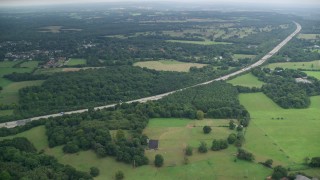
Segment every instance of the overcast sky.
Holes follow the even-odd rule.
[[[303,5],[301,4],[308,5],[315,4],[320,6],[320,0],[0,0],[0,6],[3,5],[34,5],[53,4],[74,3],[79,3],[106,2],[155,2],[159,1],[168,2],[197,2],[195,3],[203,2],[210,3],[225,2],[223,3],[230,2],[237,2],[241,3],[242,2],[251,3],[255,3],[276,4],[282,4],[299,5]]]

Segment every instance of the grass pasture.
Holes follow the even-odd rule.
[[[302,71],[304,72],[309,76],[315,77],[316,78],[320,80],[320,71]]]
[[[66,66],[70,66],[81,65],[85,65],[86,64],[86,60],[84,59],[80,59],[72,58],[68,60],[66,64]]]
[[[62,72],[64,68],[40,68],[42,69],[38,69],[33,73],[36,74],[44,74],[51,75],[55,73]]]
[[[238,60],[241,59],[247,58],[252,59],[256,56],[255,55],[243,54],[234,54],[233,57]]]
[[[228,81],[228,83],[230,83],[236,86],[237,85],[248,87],[263,87],[261,86],[265,83],[264,82],[257,80],[259,79],[250,73],[246,73],[248,74],[242,75],[240,76]]]
[[[38,61],[28,61],[26,62],[25,62],[21,64],[20,63],[20,67],[25,68],[37,68],[39,63]]]
[[[320,96],[311,97],[311,106],[306,109],[283,109],[277,105],[263,93],[251,93],[247,94],[240,94],[240,103],[248,110],[252,117],[251,124],[248,129],[246,135],[247,142],[245,148],[265,158],[270,158],[276,161],[289,165],[302,164],[305,157],[312,157],[319,156],[320,141],[317,140],[319,135],[320,120],[318,111],[320,107]],[[256,137],[264,137],[261,140]]]
[[[16,64],[20,62],[18,61],[1,61],[0,64],[0,68],[8,68],[12,67]]]
[[[19,99],[19,95],[18,93],[20,89],[29,86],[38,86],[40,85],[45,81],[41,80],[38,80],[34,81],[29,81],[17,82],[13,82],[3,88],[3,89],[0,93],[0,103],[3,104],[7,104],[18,103]]]
[[[188,63],[171,60],[161,60],[159,61],[152,61],[138,62],[133,65],[135,66],[144,67],[150,69],[152,69],[160,71],[174,71],[183,72],[187,72],[189,71],[191,67],[195,67],[200,68],[206,66],[205,64],[193,63]]]
[[[167,40],[167,42],[178,43],[185,43],[189,44],[202,45],[211,45],[226,44],[230,44],[232,43],[222,42],[208,41],[209,40],[203,41],[195,41],[179,40]]]
[[[198,154],[195,149],[193,156],[189,157],[190,164],[186,165],[182,165],[182,161],[175,165],[167,163],[169,157],[169,153],[174,154],[183,154],[183,151],[175,152],[171,152],[167,151],[167,154],[163,154],[165,157],[165,166],[161,168],[155,168],[153,164],[154,156],[150,157],[150,165],[146,165],[135,169],[130,165],[118,162],[113,158],[109,157],[103,158],[98,158],[96,154],[92,151],[81,151],[75,154],[63,154],[61,146],[53,148],[49,148],[44,126],[40,126],[13,136],[1,137],[0,140],[16,137],[26,137],[33,143],[38,150],[44,150],[46,154],[55,156],[60,163],[72,165],[74,167],[79,170],[89,172],[90,167],[95,166],[100,169],[100,175],[94,179],[99,180],[112,180],[116,171],[121,170],[124,172],[126,179],[138,180],[145,179],[152,179],[159,180],[166,179],[170,180],[177,179],[184,179],[188,180],[201,179],[225,180],[236,179],[263,179],[271,174],[271,169],[266,168],[256,163],[251,163],[239,160],[234,163],[236,148],[230,145],[228,149],[222,151],[214,152],[210,150],[205,154]],[[165,133],[172,124],[173,128],[180,128],[189,133],[191,139],[196,139],[205,136],[200,127],[194,128],[197,131],[193,131],[188,125],[201,125],[208,124],[214,126],[225,125],[230,121],[226,120],[204,120],[200,121],[196,120],[180,119],[175,119],[152,119],[145,132],[155,135],[150,128],[158,128],[158,132],[161,131]],[[207,136],[218,138],[225,138],[225,136],[229,134],[230,129],[223,127],[213,127],[213,133]],[[172,131],[174,136],[165,135],[162,137],[171,137],[172,141],[176,139],[175,135],[183,136],[177,131]],[[161,150],[153,152],[156,153],[163,153]],[[176,141],[178,145],[184,142]],[[194,145],[198,146],[198,142]]]
[[[316,61],[306,62],[291,62],[275,63],[269,64],[265,66],[271,69],[275,69],[277,67],[281,67],[285,69],[285,68],[292,69],[307,69],[320,70],[320,60],[314,60]]]
[[[298,37],[300,39],[312,40],[319,39],[318,37],[317,39],[317,36],[320,37],[320,34],[299,34]]]

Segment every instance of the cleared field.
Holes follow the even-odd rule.
[[[3,68],[12,67],[16,64],[20,62],[18,61],[0,61],[0,68]]]
[[[28,139],[28,140],[34,144],[35,148],[39,151],[43,149],[44,150],[48,148],[48,144],[47,137],[45,133],[45,131],[46,131],[44,126],[39,126],[34,128],[33,128],[29,130],[12,136],[2,137],[0,137],[0,140],[7,139],[11,139],[15,137],[24,137]]]
[[[299,33],[298,38],[303,39],[312,40],[316,39],[320,39],[320,34],[300,34]]]
[[[20,89],[29,86],[38,86],[40,85],[45,81],[41,80],[38,80],[34,81],[29,81],[17,82],[13,82],[3,88],[3,89],[0,93],[0,103],[5,104],[7,104],[18,103],[19,99],[19,95],[18,93]]]
[[[240,94],[240,101],[250,113],[252,118],[250,127],[248,129],[246,135],[247,141],[245,148],[265,158],[270,158],[280,163],[280,162],[289,165],[302,164],[305,157],[310,157],[319,156],[320,141],[318,141],[320,122],[319,113],[318,113],[320,106],[320,96],[311,97],[311,106],[306,109],[282,109],[266,96],[262,93]],[[269,139],[267,140],[261,140],[256,137],[261,137],[266,136],[262,139]]]
[[[5,116],[12,115],[13,114],[13,110],[0,110],[0,116]]]
[[[21,64],[20,63],[20,67],[25,68],[34,68],[38,67],[39,62],[37,61],[29,61],[25,62]]]
[[[242,75],[240,76],[228,81],[227,82],[232,84],[236,86],[237,85],[248,87],[263,87],[261,86],[265,83],[264,82],[257,80],[259,79],[250,73],[246,73],[248,74]]]
[[[205,64],[193,63],[188,63],[171,60],[161,60],[159,61],[154,61],[138,62],[133,65],[135,66],[144,67],[150,69],[152,69],[160,71],[174,71],[183,72],[187,72],[189,71],[191,67],[195,67],[200,68],[206,66]]]
[[[21,73],[28,72],[32,72],[33,69],[29,68],[12,68],[11,65],[12,66],[16,64],[18,62],[7,62],[2,64],[0,63],[3,66],[11,66],[10,67],[0,67],[0,86],[4,88],[5,87],[12,83],[13,82],[7,79],[3,78],[4,75],[13,73],[14,72]]]
[[[252,59],[256,56],[255,55],[241,54],[234,54],[233,57],[238,60],[238,59],[242,59],[247,58]]]
[[[314,60],[316,61],[306,62],[290,62],[278,63],[274,63],[266,65],[265,67],[267,67],[271,69],[273,69],[277,67],[279,67],[291,69],[312,69],[316,70],[320,69],[320,60]]]
[[[315,77],[316,78],[320,80],[320,71],[302,71],[304,72],[309,76]]]
[[[225,44],[230,44],[232,43],[222,42],[208,41],[209,40],[203,41],[194,41],[178,40],[167,40],[167,42],[178,43],[185,43],[189,44],[204,45],[210,45]]]
[[[43,67],[42,69],[38,69],[33,73],[36,74],[46,74],[50,75],[58,72],[62,72],[64,68],[46,68],[44,69]]]
[[[71,59],[67,61],[66,66],[82,65],[85,65],[86,64],[86,60],[85,59],[81,59],[71,58]]]

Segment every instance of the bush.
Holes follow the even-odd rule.
[[[208,151],[207,144],[205,142],[201,142],[199,147],[198,148],[198,152],[202,153],[206,153]]]
[[[311,160],[310,164],[308,164],[312,167],[320,167],[320,157],[313,157]]]
[[[120,180],[124,179],[124,173],[123,172],[119,170],[119,171],[116,172],[115,177],[116,180]]]
[[[254,156],[253,154],[242,149],[238,149],[238,151],[237,158],[240,159],[248,161],[252,161],[254,160]]]
[[[98,168],[96,167],[91,167],[90,170],[90,175],[94,177],[98,176],[100,172]]]
[[[155,156],[155,158],[154,163],[156,167],[160,167],[163,166],[164,159],[162,155],[158,154]]]
[[[185,155],[190,156],[193,154],[193,148],[191,146],[187,146],[185,150]]]
[[[221,149],[225,149],[229,146],[228,145],[227,141],[222,139],[220,140],[218,140],[214,139],[212,143],[212,145],[211,150],[216,151],[223,150]]]
[[[276,166],[274,169],[272,176],[273,179],[277,180],[282,179],[282,178],[287,176],[288,172],[286,171],[288,170],[281,166]]]
[[[212,130],[210,126],[204,126],[203,129],[204,134],[209,134],[211,131]]]
[[[233,133],[229,135],[227,140],[229,144],[233,144],[237,139],[237,138],[236,134]]]

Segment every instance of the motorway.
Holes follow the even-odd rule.
[[[276,53],[285,45],[295,36],[302,30],[301,25],[295,22],[296,26],[296,30],[280,43],[277,46],[264,56],[258,61],[237,71],[212,80],[206,82],[200,83],[196,85],[173,91],[162,94],[157,95],[129,101],[125,103],[131,103],[136,102],[145,103],[143,102],[158,100],[164,97],[174,93],[180,91],[193,87],[204,85],[217,81],[226,80],[230,78],[250,70],[263,64],[264,63],[271,57]],[[42,119],[46,119],[52,117],[62,116],[64,114],[69,114],[82,113],[88,111],[88,109],[80,109],[82,110],[78,110],[55,114],[47,115],[14,121],[0,124],[0,128],[4,127],[9,128],[13,128],[13,127],[25,125],[28,122]],[[113,107],[117,104],[111,104],[109,105],[96,107],[94,108],[95,110],[108,108]]]

